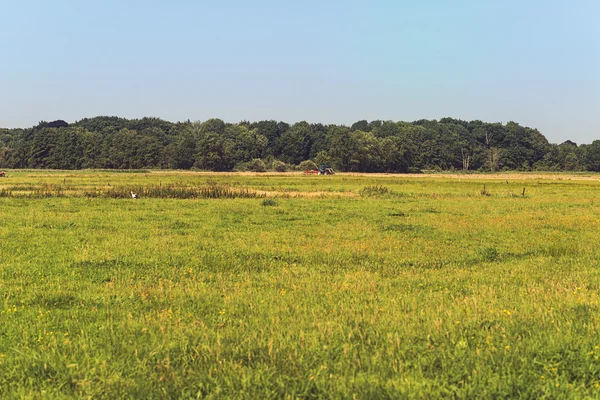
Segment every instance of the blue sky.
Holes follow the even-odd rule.
[[[71,121],[98,115],[114,115],[131,118],[153,116],[171,120],[203,120],[215,117],[231,122],[268,119],[350,124],[360,119],[405,120],[450,117],[498,122],[514,121],[537,128],[555,143],[570,139],[583,144],[600,138],[600,31],[600,3],[596,0],[532,0],[312,1],[273,1],[111,0],[97,1],[61,0],[0,0],[0,127],[27,127],[41,120],[63,119]]]

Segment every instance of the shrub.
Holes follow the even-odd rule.
[[[272,199],[266,199],[262,201],[262,206],[276,206],[278,205],[277,201],[276,201]]]
[[[264,162],[260,159],[253,159],[253,160],[246,162],[240,163],[235,166],[234,170],[237,171],[244,172],[242,171],[261,172],[265,172],[266,170],[266,166]]]
[[[315,162],[314,162],[311,160],[305,160],[300,163],[299,166],[298,166],[301,171],[312,170],[316,170],[318,167]]]
[[[259,172],[264,172],[266,171],[266,167],[264,162],[260,159],[252,159],[254,160],[250,161],[249,167],[248,167],[250,171]]]
[[[477,251],[478,255],[480,259],[487,262],[491,262],[496,261],[499,257],[499,253],[496,248],[492,247],[485,247],[487,248],[482,248]]]
[[[483,196],[491,196],[491,193],[486,189],[486,185],[484,183],[483,188],[480,192],[480,195]]]
[[[288,166],[287,164],[283,162],[278,160],[274,160],[272,163],[272,169],[277,172],[286,172],[288,168]]]
[[[361,196],[366,197],[375,197],[386,196],[391,194],[390,190],[386,187],[381,185],[375,185],[371,186],[366,186],[362,188],[359,192]]]

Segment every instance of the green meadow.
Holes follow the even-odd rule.
[[[301,174],[219,174],[165,171],[58,171],[12,170],[0,182],[0,398],[79,398],[334,398],[600,398],[600,175],[361,175],[305,176]]]

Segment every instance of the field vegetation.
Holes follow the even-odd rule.
[[[600,221],[600,186],[597,175],[362,175],[304,176],[300,174],[218,174],[144,170],[117,173],[103,170],[65,171],[11,170],[0,183],[0,397],[5,398],[393,398],[587,398],[600,398],[600,252],[598,244]]]

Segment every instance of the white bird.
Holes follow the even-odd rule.
[[[130,192],[131,196],[133,199],[137,199],[138,197],[138,195],[136,193],[132,192]]]

